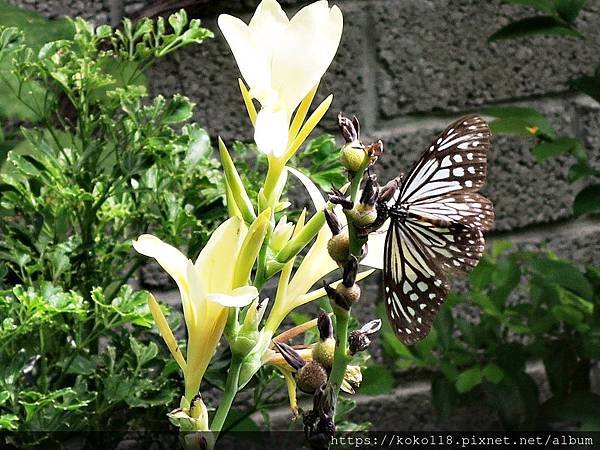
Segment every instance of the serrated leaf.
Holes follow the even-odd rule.
[[[187,120],[192,117],[193,111],[193,103],[188,100],[187,98],[180,95],[175,95],[171,101],[169,102],[163,115],[163,122],[167,124],[175,124],[183,122]]]
[[[600,184],[596,184],[587,187],[580,191],[575,197],[573,209],[575,215],[578,216],[585,214],[595,213],[600,211]]]
[[[142,367],[156,357],[158,353],[158,349],[157,345],[153,341],[146,345],[138,341],[135,338],[131,337],[129,339],[132,350],[136,356],[139,367]]]
[[[537,16],[519,20],[508,25],[502,28],[489,37],[487,40],[491,42],[504,39],[511,39],[529,37],[538,35],[549,36],[572,36],[580,38],[583,37],[580,32],[564,23],[553,16]]]

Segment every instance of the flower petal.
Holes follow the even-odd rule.
[[[300,264],[289,284],[286,297],[291,300],[295,299],[307,293],[310,288],[318,281],[331,272],[338,268],[337,263],[330,257],[327,249],[327,245],[332,236],[328,226],[324,225],[319,232],[315,241],[310,249]]]
[[[250,86],[250,90],[262,91],[269,90],[271,85],[271,55],[263,48],[257,47],[249,28],[244,22],[237,18],[232,16],[223,14],[218,17],[218,24],[231,49],[240,71],[246,83]]]
[[[247,233],[247,229],[242,220],[238,217],[232,217],[219,226],[212,234],[208,242],[202,250],[195,263],[195,267],[201,281],[200,283],[207,292],[219,292],[226,293],[231,292],[234,272],[240,247]]]
[[[307,191],[315,207],[316,211],[322,211],[326,206],[326,202],[323,196],[318,188],[312,181],[312,180],[301,172],[291,167],[287,167],[287,170],[295,176],[303,184]]]
[[[198,315],[200,303],[198,299],[204,298],[204,292],[200,280],[197,276],[192,262],[177,249],[152,235],[146,234],[140,236],[133,244],[136,251],[146,256],[153,257],[177,283],[181,297],[185,319],[188,329],[194,328]]]
[[[256,120],[254,138],[259,149],[262,153],[279,157],[283,155],[287,148],[289,134],[288,130],[289,126],[289,115],[282,109],[273,109],[269,107],[263,107],[259,112]]]
[[[245,286],[236,289],[231,292],[231,294],[214,293],[210,293],[206,296],[208,300],[229,307],[243,307],[249,304],[259,295],[255,286]]]
[[[337,6],[329,8],[326,0],[321,0],[304,7],[290,20],[290,24],[285,33],[277,44],[276,50],[273,56],[272,71],[272,86],[279,94],[281,102],[291,112],[317,83],[321,78],[331,63],[339,45],[343,26],[343,15]]]
[[[133,241],[133,246],[136,251],[141,254],[150,257],[155,258],[160,265],[162,266],[177,283],[185,281],[188,259],[184,254],[174,247],[166,243],[155,236],[149,234],[145,234],[140,236],[137,240]]]
[[[263,0],[258,6],[250,22],[248,27],[253,39],[255,46],[271,57],[275,49],[280,44],[280,37],[286,32],[289,25],[289,20],[286,14],[278,2],[274,0]]]

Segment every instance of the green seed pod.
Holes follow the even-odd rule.
[[[329,370],[332,367],[334,356],[336,342],[334,338],[328,338],[324,340],[319,341],[313,346],[312,351],[313,360],[317,361],[319,363],[325,368]]]
[[[296,376],[297,386],[300,390],[308,394],[312,394],[323,384],[327,382],[327,373],[324,367],[319,362],[313,361],[308,361],[303,367],[299,369]]]
[[[374,205],[370,205],[361,203],[358,203],[353,209],[348,212],[348,215],[353,224],[359,227],[364,227],[373,223],[377,218],[377,211]]]
[[[356,173],[360,168],[364,161],[366,154],[364,147],[358,142],[354,141],[343,146],[340,152],[340,160],[343,166],[351,172]]]
[[[328,252],[330,256],[334,261],[340,265],[342,265],[348,260],[349,254],[349,238],[347,230],[343,230],[343,231],[336,235],[332,237],[329,241],[327,246]]]

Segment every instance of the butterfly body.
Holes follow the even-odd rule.
[[[413,344],[426,336],[431,328],[433,320],[448,293],[449,287],[447,275],[467,272],[476,266],[484,250],[483,232],[491,228],[494,220],[493,206],[489,200],[477,192],[484,185],[486,174],[486,154],[489,149],[491,135],[486,123],[479,116],[469,116],[455,122],[439,135],[416,163],[406,177],[402,176],[389,201],[378,203],[377,227],[389,220],[385,243],[384,258],[384,291],[388,318],[398,338],[405,344]]]

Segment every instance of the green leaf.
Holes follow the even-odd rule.
[[[554,6],[551,0],[503,0],[507,3],[518,5],[527,6],[531,7],[539,11],[549,13],[553,13],[555,10]]]
[[[142,367],[156,357],[158,353],[158,347],[154,342],[150,342],[147,346],[133,338],[134,337],[130,337],[129,339],[131,348],[136,356],[138,362],[138,366]]]
[[[0,26],[9,27],[15,27],[23,33],[25,41],[25,45],[36,51],[45,43],[62,39],[72,39],[74,28],[68,20],[48,20],[37,14],[15,6],[9,5],[4,1],[0,1]]]
[[[88,375],[94,372],[96,367],[96,363],[91,358],[82,356],[83,355],[77,355],[73,360],[65,373],[81,375]]]
[[[10,397],[10,393],[8,391],[4,390],[0,391],[0,406],[4,404]]]
[[[596,184],[587,187],[580,191],[575,197],[573,209],[576,216],[579,216],[585,214],[595,213],[600,211],[600,184]]]
[[[588,0],[555,0],[555,7],[558,14],[563,20],[570,23],[574,22],[577,17],[582,9],[586,4]]]
[[[546,344],[546,354],[543,359],[545,371],[553,394],[558,397],[562,397],[568,394],[573,374],[577,366],[577,360],[576,351],[570,346],[568,341],[554,341]]]
[[[337,423],[342,421],[346,418],[348,414],[356,408],[356,402],[348,398],[349,397],[338,396],[337,400],[337,404],[335,410],[335,422]]]
[[[504,428],[513,429],[518,429],[524,421],[537,415],[539,407],[538,392],[536,383],[530,376],[523,372],[511,373],[507,371],[504,378],[498,384],[488,383],[484,384],[484,389],[489,399],[489,403],[494,407],[501,419]]]
[[[534,271],[541,277],[550,282],[555,283],[565,288],[570,290],[581,297],[588,300],[592,298],[593,292],[592,286],[581,272],[574,266],[566,262],[541,257],[533,260],[531,266]]]
[[[581,145],[576,139],[568,137],[562,137],[550,142],[543,142],[536,145],[530,150],[537,161],[541,162],[553,157],[572,152],[576,149],[576,147]]]
[[[360,394],[376,396],[390,393],[394,386],[394,378],[390,370],[382,366],[367,366],[362,372],[362,381],[360,385],[359,392]]]
[[[495,107],[485,108],[480,112],[485,115],[489,115],[498,118],[490,123],[490,128],[494,134],[503,135],[512,135],[531,136],[539,134],[549,137],[551,139],[556,139],[558,135],[549,121],[543,114],[532,108],[511,106],[509,107]]]
[[[175,95],[171,101],[169,102],[163,115],[163,122],[167,124],[177,124],[185,121],[192,117],[194,104],[186,97],[179,95]]]
[[[496,384],[502,381],[505,375],[503,370],[499,366],[492,362],[486,365],[482,370],[482,374],[485,379],[491,383]]]
[[[19,417],[17,415],[13,414],[1,414],[0,417],[0,430],[4,429],[5,430],[17,430],[18,428]]]
[[[451,310],[447,305],[443,305],[440,310],[438,314],[434,320],[434,327],[437,332],[437,339],[442,348],[446,349],[450,348],[453,338],[454,325],[454,321]]]
[[[479,264],[475,267],[469,275],[469,281],[472,289],[481,290],[485,288],[490,285],[492,281],[492,277],[495,266],[486,256],[480,260]]]
[[[594,76],[583,76],[571,81],[571,86],[575,89],[589,96],[598,102],[600,102],[600,78],[599,74]]]
[[[443,376],[439,375],[432,380],[431,388],[432,394],[432,403],[438,414],[442,419],[450,417],[452,413],[458,404],[458,395],[453,383]]]
[[[455,382],[455,386],[456,390],[460,393],[465,393],[470,391],[482,382],[482,374],[481,369],[478,365],[468,369],[459,374]]]
[[[578,162],[574,164],[569,168],[568,177],[568,181],[572,183],[582,178],[600,175],[600,172],[595,170],[590,166],[589,162]]]
[[[491,42],[503,39],[511,39],[528,37],[537,35],[550,36],[572,36],[582,38],[583,36],[575,29],[569,26],[554,16],[537,16],[519,20],[511,23],[491,35],[487,40]]]

